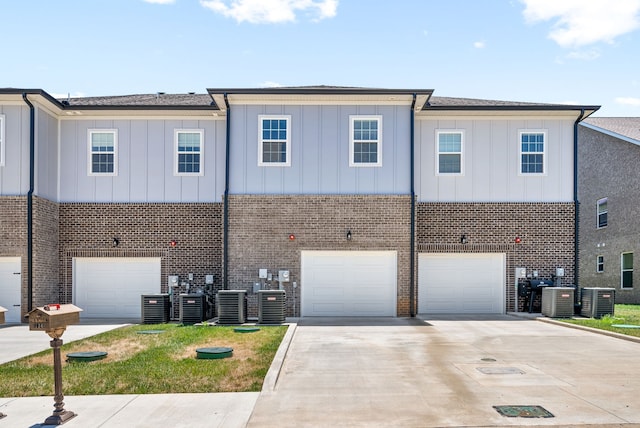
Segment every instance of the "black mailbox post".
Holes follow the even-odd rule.
[[[49,345],[53,348],[54,366],[54,381],[55,385],[54,408],[53,414],[44,420],[44,425],[60,425],[77,415],[73,412],[64,409],[64,396],[62,390],[62,372],[60,348],[63,343],[61,337],[68,325],[79,323],[79,313],[83,310],[71,304],[52,304],[41,307],[39,307],[29,312],[29,324],[30,330],[41,331],[45,331],[52,339]]]

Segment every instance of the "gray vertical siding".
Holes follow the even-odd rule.
[[[429,119],[421,118],[416,121],[416,191],[419,201],[430,202],[568,202],[573,200],[573,120],[479,119]],[[464,174],[460,176],[436,176],[436,149],[435,142],[437,129],[456,129],[465,131],[464,150]],[[541,176],[519,176],[519,148],[518,131],[527,129],[547,131],[546,152],[546,174]]]
[[[220,202],[224,187],[224,175],[225,125],[223,120],[143,120],[65,120],[61,121],[60,180],[60,202]],[[88,129],[118,129],[118,176],[88,176]],[[174,176],[174,129],[204,129],[204,176]]]
[[[0,167],[0,195],[6,196],[17,195],[26,195],[29,189],[29,110],[25,103],[25,106],[9,105],[0,105],[0,114],[5,115],[5,165]]]
[[[53,116],[40,109],[37,111],[36,128],[35,186],[34,187],[35,194],[49,200],[56,201],[58,196],[57,192],[58,178],[58,137],[59,121]]]
[[[410,158],[410,109],[406,106],[311,106],[291,105],[281,106],[240,105],[232,106],[231,123],[231,146],[230,193],[235,194],[408,194],[410,190],[409,162]],[[382,115],[382,167],[349,167],[349,115]],[[286,167],[258,166],[258,118],[260,114],[291,115],[291,166]]]

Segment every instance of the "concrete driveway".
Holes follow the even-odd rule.
[[[474,427],[499,426],[558,426],[581,425],[615,427],[640,426],[640,344],[594,333],[512,316],[478,317],[458,317],[434,317],[426,319],[302,319],[297,326],[278,375],[272,383],[266,383],[248,423],[250,427]],[[493,406],[540,406],[554,416],[546,418],[510,417],[501,415]]]

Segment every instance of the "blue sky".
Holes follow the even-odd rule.
[[[24,0],[4,2],[0,19],[0,38],[4,41],[0,62],[0,87],[40,88],[56,96],[93,96],[164,92],[170,93],[205,92],[207,88],[320,85],[435,89],[435,95],[503,100],[602,105],[599,116],[640,116],[640,0],[178,0]]]

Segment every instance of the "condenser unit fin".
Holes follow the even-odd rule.
[[[284,290],[258,290],[259,314],[259,324],[281,324],[285,322],[286,314],[286,295]]]
[[[220,290],[217,294],[218,324],[243,324],[246,320],[246,290]]]

